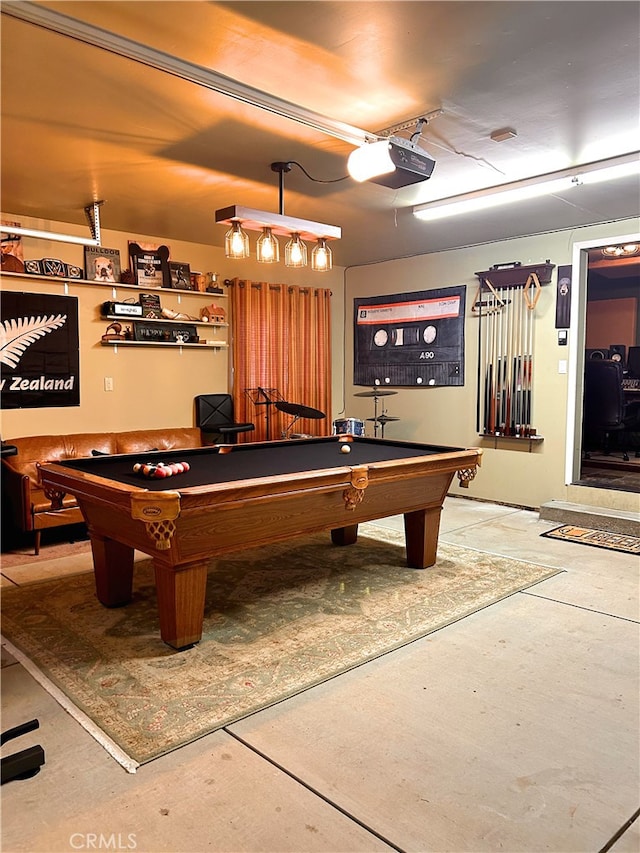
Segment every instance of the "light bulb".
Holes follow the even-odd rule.
[[[264,227],[261,235],[257,242],[257,260],[262,263],[275,263],[279,261],[279,244],[277,240],[273,235],[270,227]]]
[[[250,253],[249,248],[249,239],[247,234],[243,230],[239,221],[234,221],[231,228],[225,236],[225,257],[236,259],[241,259],[249,257]]]
[[[312,257],[311,266],[314,271],[327,271],[332,269],[332,253],[328,246],[327,246],[325,238],[319,238],[317,244],[312,253]]]
[[[300,234],[293,233],[291,238],[285,248],[285,265],[291,267],[303,267],[307,265],[307,249],[306,245],[300,238]]]

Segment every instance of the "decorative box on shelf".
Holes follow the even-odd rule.
[[[199,337],[195,325],[187,324],[177,324],[165,325],[153,323],[137,322],[134,325],[134,340],[139,341],[186,343],[199,343]]]
[[[200,317],[202,321],[213,323],[226,323],[226,312],[224,308],[213,303],[210,305],[205,307],[200,310]]]

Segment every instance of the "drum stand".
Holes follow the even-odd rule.
[[[384,388],[379,388],[376,386],[370,391],[356,393],[355,396],[373,398],[374,402],[374,417],[366,420],[374,422],[374,438],[378,436],[378,426],[380,423],[382,430],[382,438],[384,438],[384,427],[385,423],[391,420],[397,420],[399,419],[386,416],[384,409],[382,414],[378,417],[378,400],[383,397],[397,394],[399,392]]]
[[[377,437],[377,427],[380,423],[381,431],[381,438],[384,439],[384,429],[387,422],[400,420],[396,417],[388,416],[384,408],[379,417],[375,417],[374,432]]]

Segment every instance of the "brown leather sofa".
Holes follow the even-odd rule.
[[[51,504],[38,481],[37,463],[58,461],[95,455],[93,451],[108,454],[147,452],[151,450],[168,450],[199,447],[203,445],[200,429],[196,428],[141,430],[110,433],[83,433],[59,436],[46,435],[7,439],[6,443],[17,448],[17,454],[2,458],[2,488],[16,527],[23,532],[35,532],[35,555],[39,554],[42,529],[83,522],[83,517],[73,495],[66,495],[61,509],[51,510]]]

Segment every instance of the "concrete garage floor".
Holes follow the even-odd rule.
[[[42,728],[20,740],[20,748],[41,742],[47,761],[38,776],[2,787],[2,851],[133,850],[237,853],[244,851],[345,853],[349,851],[480,851],[580,853],[636,853],[640,848],[640,818],[629,824],[640,804],[638,557],[539,537],[558,523],[540,520],[537,512],[448,497],[441,526],[441,540],[559,568],[566,571],[392,653],[172,753],[128,775],[8,654],[3,657],[3,730],[37,716]],[[402,519],[394,518],[381,523],[398,529]]]

